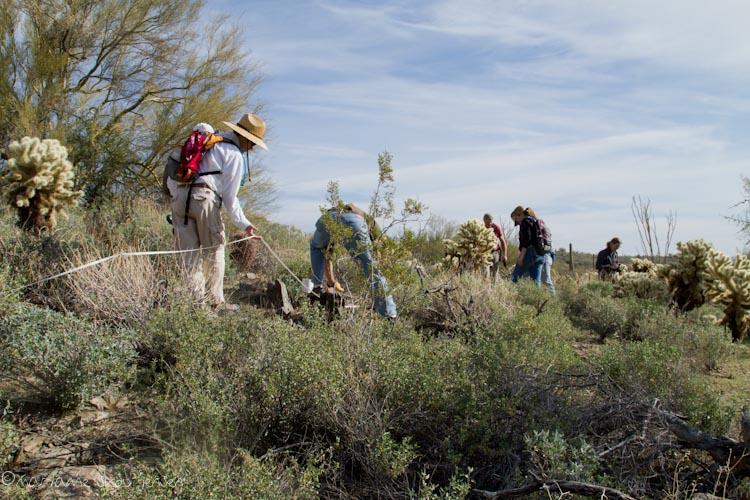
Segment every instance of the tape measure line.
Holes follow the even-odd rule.
[[[122,252],[87,263],[65,271],[22,286],[5,293],[3,296],[8,296],[29,287],[37,285],[68,275],[75,273],[87,268],[101,264],[119,257],[145,256],[162,255],[172,255],[196,252],[220,247],[221,245],[214,245],[214,246],[196,249],[165,251],[154,251]],[[230,245],[237,244],[244,241],[255,239],[260,239],[265,242],[260,236],[249,236],[244,238],[227,243]]]

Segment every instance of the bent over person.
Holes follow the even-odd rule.
[[[246,113],[236,124],[222,122],[233,132],[221,134],[222,140],[206,151],[200,161],[197,178],[191,182],[170,184],[172,217],[176,246],[179,250],[201,250],[182,254],[183,264],[191,293],[199,303],[206,303],[216,308],[238,309],[238,305],[226,305],[223,291],[226,235],[220,211],[221,207],[225,207],[233,224],[249,236],[254,236],[256,228],[244,215],[237,196],[247,170],[247,155],[256,145],[268,149],[262,139],[266,128],[265,122],[258,116]]]
[[[327,286],[336,287],[337,283],[333,277],[333,264],[326,254],[332,244],[331,225],[338,224],[346,230],[342,243],[350,255],[358,262],[367,281],[368,287],[373,295],[373,308],[383,316],[395,318],[397,314],[395,302],[389,293],[386,281],[373,258],[371,242],[376,239],[380,230],[375,221],[355,205],[351,203],[343,204],[332,208],[317,220],[316,229],[310,244],[310,258],[311,262],[313,291],[317,293],[321,293],[324,276],[328,282]]]

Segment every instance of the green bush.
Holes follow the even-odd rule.
[[[0,419],[0,471],[5,471],[10,462],[17,448],[20,438],[13,423],[8,419],[8,415],[10,408],[8,403],[6,406]]]
[[[659,310],[643,315],[638,323],[638,338],[657,340],[673,344],[681,352],[682,362],[688,365],[694,372],[704,372],[719,369],[720,365],[732,352],[732,346],[731,335],[711,318],[701,314],[701,310],[697,309],[685,314],[677,314],[673,311]]]
[[[293,458],[284,455],[258,459],[242,452],[238,453],[231,464],[224,464],[211,455],[186,452],[170,452],[156,469],[139,463],[129,470],[124,470],[120,478],[114,481],[114,485],[104,490],[102,498],[106,500],[128,500],[134,498],[141,500],[191,500],[197,498],[205,499],[228,500],[262,499],[267,500],[313,500],[319,498],[318,477],[325,471],[325,459],[323,455],[308,458],[303,466]]]
[[[719,396],[697,377],[690,360],[685,358],[680,341],[673,338],[655,338],[637,342],[617,343],[604,346],[596,361],[601,370],[605,373],[632,398],[646,400],[657,398],[665,409],[688,414],[690,420],[704,430],[716,434],[723,434],[727,429],[731,415],[729,408],[719,402]]]
[[[569,442],[559,431],[542,430],[533,432],[524,436],[526,450],[530,457],[531,466],[536,476],[544,479],[567,480],[587,482],[594,482],[599,466],[599,456],[595,449],[582,438]]]
[[[16,382],[25,387],[30,393],[55,407],[63,409],[71,408],[95,395],[103,392],[113,384],[121,384],[129,379],[132,372],[130,364],[135,358],[131,332],[104,327],[83,319],[32,306],[20,305],[0,319],[0,378]]]
[[[592,282],[573,291],[571,295],[566,294],[561,297],[564,301],[565,312],[572,322],[579,328],[590,330],[603,340],[608,337],[620,335],[624,332],[627,321],[627,308],[623,302],[612,297],[612,284],[605,282]]]

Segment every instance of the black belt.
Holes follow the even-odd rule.
[[[194,188],[199,187],[203,187],[214,190],[212,188],[212,187],[205,183],[195,183],[191,184],[189,183],[186,183],[182,184],[178,184],[178,187],[185,188],[185,187],[189,188],[192,187]]]

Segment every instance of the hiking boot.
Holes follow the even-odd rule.
[[[240,308],[239,304],[226,303],[217,304],[214,309],[218,313],[234,313],[239,312]]]

